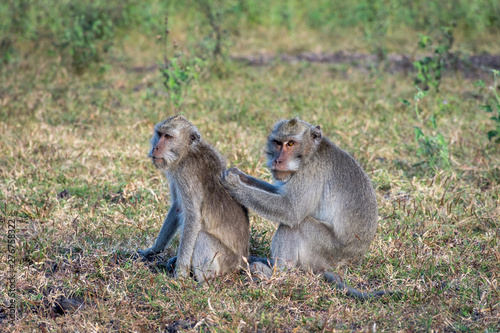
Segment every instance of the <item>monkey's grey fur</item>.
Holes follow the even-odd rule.
[[[243,257],[248,257],[249,237],[249,223],[247,210],[233,199],[221,184],[220,175],[225,169],[224,162],[216,150],[202,139],[198,129],[182,116],[173,116],[156,125],[151,143],[152,147],[150,154],[154,165],[165,173],[168,180],[171,193],[171,206],[154,246],[145,250],[138,250],[139,254],[146,257],[162,252],[169,244],[178,229],[182,230],[177,256],[169,261],[169,266],[175,266],[175,276],[187,276],[192,269],[198,281],[202,281],[208,277],[237,270],[243,262]]]
[[[277,182],[273,185],[249,176],[235,168],[228,169],[222,175],[222,182],[236,200],[261,216],[279,224],[277,231],[272,240],[270,264],[279,267],[299,267],[311,269],[315,272],[322,272],[344,262],[359,261],[368,249],[377,229],[377,204],[374,190],[368,177],[359,164],[347,153],[323,136],[320,129],[298,118],[277,122],[269,137],[266,154],[268,158],[268,164]],[[340,289],[347,287],[347,295],[364,299],[385,294],[385,291],[372,294],[362,293],[344,284],[338,275],[325,271],[324,278]],[[269,260],[261,258],[253,258],[253,270],[269,275],[271,270],[263,266]]]

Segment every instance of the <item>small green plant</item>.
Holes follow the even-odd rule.
[[[104,12],[93,9],[95,8],[87,7],[79,10],[75,10],[75,14],[70,24],[65,30],[61,38],[62,42],[54,44],[64,54],[68,54],[70,61],[70,65],[75,72],[80,73],[94,63],[99,63],[102,59],[102,55],[108,52],[112,44],[113,32],[114,32],[112,19]]]
[[[451,27],[442,27],[438,36],[434,42],[429,35],[421,35],[418,44],[420,49],[432,52],[432,55],[419,59],[413,63],[414,67],[417,72],[415,80],[415,84],[426,91],[432,88],[436,91],[439,91],[439,87],[441,82],[442,74],[445,68],[446,61],[452,58],[451,50],[454,40]]]
[[[178,108],[182,105],[186,91],[188,90],[191,82],[198,79],[201,69],[204,65],[205,61],[199,57],[190,58],[183,53],[178,53],[169,61],[165,68],[160,69],[163,80],[163,84],[169,95],[169,98],[174,107]]]
[[[491,130],[487,132],[488,138],[491,142],[492,140],[496,143],[500,143],[500,97],[497,91],[498,82],[499,70],[492,70],[493,76],[494,77],[493,84],[490,89],[493,93],[493,97],[487,99],[487,104],[481,105],[480,108],[485,111],[494,115],[489,118],[494,122],[495,129]],[[479,87],[480,90],[484,89],[485,83],[481,79],[474,84]]]
[[[449,168],[451,165],[448,150],[448,144],[442,134],[437,131],[437,126],[436,117],[433,113],[427,120],[422,119],[419,109],[418,104],[428,93],[428,91],[424,91],[417,87],[417,92],[414,97],[415,102],[414,107],[414,111],[421,125],[422,126],[414,126],[415,141],[418,146],[417,151],[417,156],[424,159],[416,165],[427,164],[431,169],[444,168]],[[431,130],[436,134],[434,135],[425,134],[423,128],[427,122],[431,124]],[[410,102],[406,100],[400,99],[406,106],[411,106]]]
[[[387,55],[387,50],[385,46],[385,40],[390,25],[396,12],[398,12],[400,4],[396,1],[390,1],[388,4],[375,1],[373,2],[368,2],[365,10],[367,13],[366,23],[364,27],[364,38],[371,47],[373,51],[376,54],[379,61],[385,60]]]
[[[225,56],[227,51],[227,46],[229,42],[227,29],[224,28],[228,15],[233,12],[238,5],[235,1],[209,0],[194,0],[194,5],[204,17],[210,27],[210,28],[200,45],[204,50],[206,52],[210,52],[215,60]]]
[[[183,103],[185,94],[193,80],[197,80],[202,69],[205,64],[204,60],[196,56],[190,57],[182,52],[177,52],[172,59],[168,59],[168,17],[165,18],[164,57],[164,63],[160,70],[161,75],[163,79],[163,84],[168,93],[169,100],[173,107],[180,108]]]
[[[448,145],[445,139],[442,134],[438,132],[435,136],[425,135],[420,127],[414,127],[415,135],[415,140],[419,146],[417,150],[417,155],[426,159],[427,164],[432,168],[436,168],[438,166],[442,167],[446,167],[450,166],[448,151]],[[431,117],[430,121],[434,130],[436,130],[435,118]]]
[[[5,64],[11,63],[14,59],[15,57],[15,53],[14,44],[11,38],[7,37],[4,37],[4,38],[0,40],[0,65]]]

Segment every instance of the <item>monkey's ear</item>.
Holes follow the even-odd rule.
[[[199,132],[195,130],[196,131],[192,131],[190,135],[190,144],[196,144],[201,140],[201,136]]]
[[[322,133],[320,127],[321,126],[316,126],[311,129],[311,138],[312,138],[314,142],[318,143],[321,139],[322,137]]]

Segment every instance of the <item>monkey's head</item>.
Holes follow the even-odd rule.
[[[297,118],[288,120],[284,120],[277,123],[268,138],[267,148],[266,153],[268,161],[268,167],[270,168],[274,178],[280,181],[288,181],[301,166],[316,150],[322,138],[321,130],[319,126],[314,126],[304,121]]]
[[[176,115],[165,120],[154,126],[154,133],[151,142],[152,148],[148,156],[152,158],[152,163],[158,168],[164,170],[170,169],[180,161],[192,148],[193,150],[202,138],[196,127],[181,115]]]

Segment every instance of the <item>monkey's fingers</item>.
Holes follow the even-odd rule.
[[[148,260],[156,254],[150,247],[149,249],[143,250],[137,250],[137,254],[141,257],[146,260]]]
[[[221,174],[221,182],[224,187],[229,190],[230,190],[237,186],[240,182],[240,177],[236,174],[232,172],[231,173],[229,169],[224,171]]]
[[[169,259],[168,261],[164,262],[157,263],[157,267],[167,272],[169,275],[174,276],[174,274],[176,266],[177,256],[174,257]]]
[[[228,173],[240,174],[243,172],[241,171],[236,167],[232,167],[228,169],[227,170]]]

